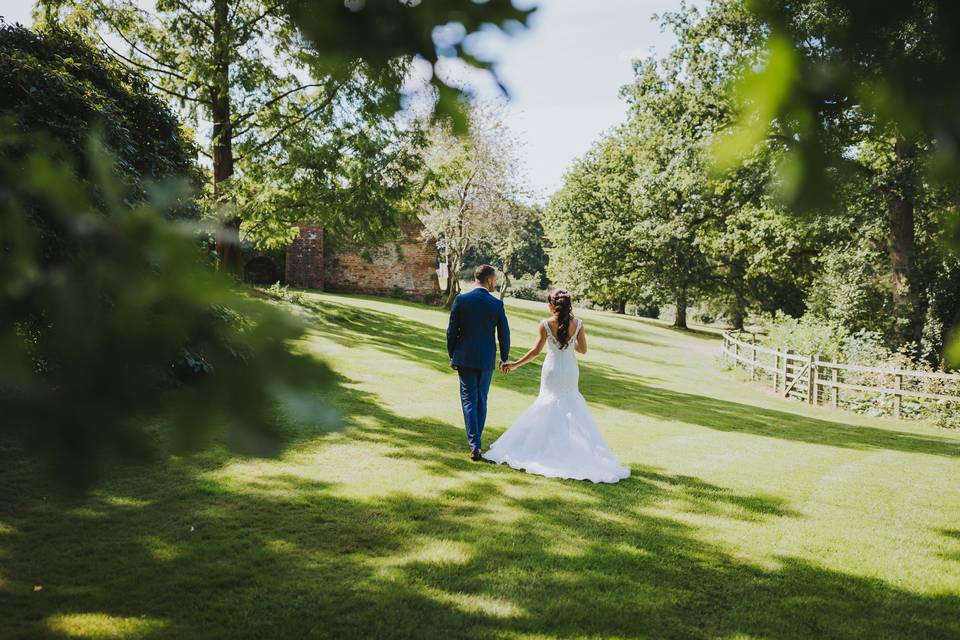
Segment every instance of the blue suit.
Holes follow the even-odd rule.
[[[471,448],[479,449],[487,411],[487,397],[496,363],[497,352],[494,337],[495,330],[500,348],[500,362],[509,360],[510,341],[509,328],[503,303],[483,287],[479,286],[470,291],[459,295],[452,305],[447,332],[447,346],[451,364],[459,372],[461,399],[468,442]]]

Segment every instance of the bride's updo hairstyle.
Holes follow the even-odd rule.
[[[566,290],[562,289],[558,289],[550,292],[547,299],[549,304],[553,306],[558,322],[557,338],[560,344],[561,349],[566,348],[569,338],[569,333],[572,316],[572,295]]]

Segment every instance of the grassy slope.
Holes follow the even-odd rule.
[[[214,454],[141,468],[119,469],[94,496],[77,504],[50,497],[31,465],[0,469],[0,636],[205,637],[499,637],[960,638],[960,433],[818,410],[776,398],[717,370],[715,337],[676,332],[655,322],[584,312],[592,350],[582,361],[581,386],[611,446],[633,470],[633,478],[614,487],[550,480],[467,460],[454,376],[446,366],[442,311],[394,301],[312,294],[306,297],[316,335],[304,346],[330,361],[341,375],[335,401],[347,419],[340,430],[300,430],[295,447],[281,460],[251,461]],[[539,367],[531,366],[494,382],[487,446],[537,393]],[[509,307],[517,356],[531,343],[540,305],[516,302]]]

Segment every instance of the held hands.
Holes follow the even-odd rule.
[[[501,372],[505,374],[511,373],[518,366],[516,362],[501,362],[500,367]]]

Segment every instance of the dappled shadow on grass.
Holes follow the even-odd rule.
[[[674,420],[719,431],[735,432],[807,443],[866,450],[890,450],[950,457],[960,456],[960,442],[948,438],[860,425],[852,425],[688,393],[650,386],[642,379],[620,372],[607,372],[602,382],[587,380],[580,386],[588,401],[614,406],[617,402],[622,409],[664,420]]]
[[[656,346],[665,346],[664,342],[650,333],[628,332],[614,330],[595,322],[585,323],[588,335],[637,345]],[[520,320],[532,329],[542,320],[549,316],[548,307],[544,304],[542,309],[533,309],[517,307],[509,307],[507,311],[513,327],[519,326],[515,319]],[[524,351],[532,345],[523,346]]]
[[[453,474],[476,473],[479,466],[468,459],[464,432],[460,426],[424,417],[410,418],[399,416],[387,409],[375,395],[353,389],[343,395],[342,410],[354,419],[348,418],[350,440],[370,441],[384,446],[391,452],[385,456],[416,462],[420,468],[445,478]],[[770,496],[752,496],[740,495],[693,477],[678,475],[667,475],[649,467],[634,467],[630,481],[620,484],[621,490],[610,492],[606,486],[574,481],[556,481],[594,496],[614,510],[617,502],[628,504],[636,497],[652,490],[679,502],[691,506],[691,510],[703,513],[716,513],[739,519],[755,519],[762,516],[799,517],[798,513],[788,507],[781,498]],[[492,468],[479,470],[507,478],[513,485],[531,482],[530,476],[520,474],[506,466],[484,465]],[[485,433],[486,442],[492,442],[499,435],[494,429]],[[350,384],[349,380],[341,378],[341,384]]]
[[[17,498],[0,506],[2,566],[0,614],[12,635],[68,637],[47,623],[55,614],[103,614],[114,620],[154,620],[159,624],[137,637],[261,638],[266,637],[378,638],[460,637],[481,638],[508,635],[687,638],[745,636],[787,638],[953,638],[959,632],[956,595],[920,595],[878,581],[833,571],[796,558],[775,558],[773,569],[754,566],[699,538],[695,527],[662,515],[666,504],[675,512],[725,519],[762,521],[801,517],[778,498],[737,493],[691,476],[674,476],[652,468],[634,468],[632,478],[614,486],[551,480],[492,465],[470,463],[462,454],[461,431],[441,422],[394,416],[376,396],[342,386],[338,403],[351,414],[339,439],[388,445],[389,454],[456,481],[454,487],[416,495],[405,488],[403,476],[370,498],[346,498],[336,484],[291,472],[289,464],[253,475],[217,472],[232,459],[220,454],[116,472],[99,492],[83,500],[61,500],[45,493],[28,468],[8,476],[2,487]],[[322,445],[322,439],[295,451],[294,460]]]
[[[589,362],[580,362],[580,388],[588,402],[663,420],[678,421],[715,430],[736,432],[823,445],[868,450],[891,450],[952,457],[960,456],[960,442],[942,437],[843,423],[662,388],[654,385],[658,378],[629,374]],[[434,327],[387,313],[342,304],[325,299],[308,305],[318,315],[322,336],[349,346],[369,345],[388,353],[451,375],[446,356],[445,336]],[[539,389],[539,366],[527,366],[507,376],[496,375],[494,384],[534,397]]]
[[[484,638],[510,636],[704,638],[741,636],[775,638],[956,638],[960,632],[957,594],[918,594],[876,579],[852,575],[793,557],[773,558],[763,567],[746,562],[721,544],[707,542],[690,520],[736,521],[738,527],[804,517],[780,497],[743,492],[648,466],[633,466],[631,478],[614,486],[545,479],[496,465],[472,463],[465,457],[463,427],[435,419],[397,415],[379,398],[340,376],[330,399],[344,412],[343,430],[333,435],[305,429],[294,432],[294,450],[281,464],[231,472],[235,459],[222,452],[169,460],[151,467],[115,467],[98,492],[83,500],[63,500],[50,493],[39,471],[15,449],[0,448],[0,616],[9,637],[71,637],[67,630],[50,624],[51,616],[101,614],[109,621],[156,621],[131,637],[296,638]],[[590,401],[652,417],[765,436],[858,448],[881,448],[947,455],[949,441],[846,425],[656,388],[636,376],[584,368],[584,391]],[[447,371],[442,336],[385,313],[364,318],[333,308],[341,317],[325,316],[324,335],[347,344],[369,344],[406,359]],[[347,455],[368,456],[389,485],[369,497],[357,498],[334,480],[336,468],[310,473],[327,440],[350,444]],[[525,393],[536,393],[537,371],[531,366],[529,376],[508,379]],[[942,534],[960,540],[952,528]],[[341,464],[328,456],[323,465]]]
[[[954,542],[954,551],[942,554],[944,558],[958,562],[960,562],[960,530],[950,529],[943,529],[939,532],[944,536],[953,540]]]

